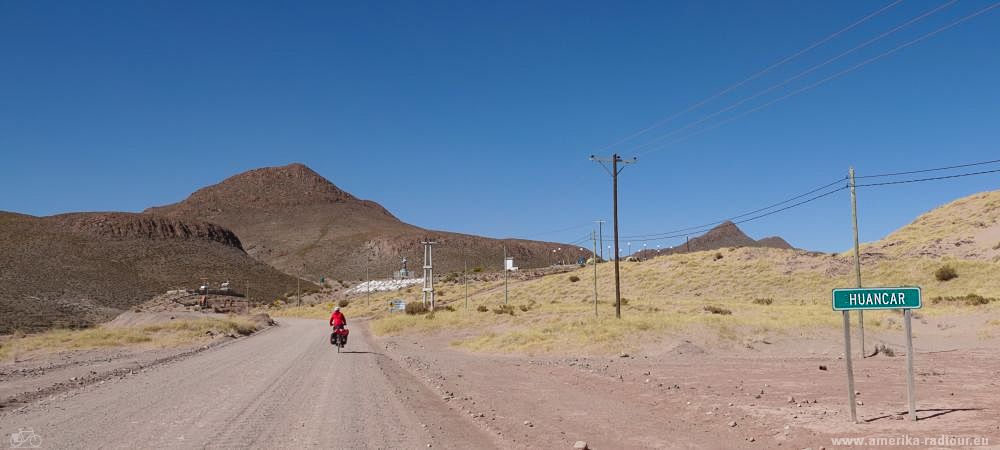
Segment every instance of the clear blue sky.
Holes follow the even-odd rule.
[[[502,237],[525,236],[568,242],[590,231],[586,226],[559,233],[538,234],[610,217],[610,179],[589,155],[716,92],[858,20],[892,1],[788,1],[772,2],[235,2],[86,2],[0,1],[0,189],[0,209],[38,215],[85,210],[137,210],[181,200],[195,189],[251,168],[301,161],[357,196],[379,202],[405,221],[425,227]],[[765,75],[617,149],[627,156],[642,154],[640,163],[622,173],[621,206],[622,234],[643,234],[701,224],[761,207],[842,177],[853,164],[861,174],[913,169],[1000,158],[1000,7],[820,86],[686,140],[646,154],[634,147],[699,119],[903,23],[944,2],[906,1]],[[876,240],[936,205],[979,191],[998,189],[999,175],[860,190],[862,240]],[[827,251],[848,249],[851,242],[848,195],[844,192],[743,226],[751,236],[782,235],[796,246]],[[720,121],[851,66],[993,3],[960,1],[905,29],[716,118]]]

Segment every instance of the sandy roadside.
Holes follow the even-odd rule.
[[[515,448],[572,448],[575,441],[584,440],[593,448],[837,448],[841,438],[886,439],[890,438],[929,439],[951,436],[987,439],[994,446],[1000,446],[1000,350],[991,347],[971,350],[918,350],[915,362],[918,422],[905,420],[905,356],[881,356],[854,362],[861,425],[849,422],[844,360],[834,347],[805,356],[771,355],[766,351],[716,352],[685,342],[662,351],[652,350],[621,357],[567,356],[517,356],[474,354],[449,347],[454,335],[441,334],[430,337],[397,336],[378,339],[385,352],[442,396],[442,400]]]

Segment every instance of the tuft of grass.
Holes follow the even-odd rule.
[[[958,274],[954,267],[950,265],[944,265],[937,269],[934,273],[935,278],[939,281],[945,282],[957,278]]]
[[[249,319],[234,316],[225,318],[203,318],[187,320],[177,320],[159,324],[131,327],[116,327],[100,326],[92,328],[75,330],[59,329],[21,337],[13,337],[0,345],[0,360],[24,354],[46,353],[97,348],[120,347],[139,345],[157,348],[175,347],[194,343],[220,335],[249,335],[258,330],[257,325]]]
[[[338,301],[337,306],[344,308],[348,306],[350,302],[348,300],[344,299]]]
[[[508,314],[514,317],[515,313],[514,307],[510,305],[500,305],[492,311],[496,314]]]
[[[477,311],[480,312],[488,312],[489,310],[490,309],[486,306],[481,304],[477,306]]]
[[[977,306],[989,304],[989,303],[998,301],[998,299],[985,297],[977,294],[968,294],[964,296],[950,297],[944,297],[940,296],[932,298],[931,301],[934,304],[942,303],[963,302],[969,306]]]
[[[580,281],[580,277],[576,275],[572,275],[568,277],[569,281],[574,283]]]
[[[716,252],[713,257],[713,260],[716,261],[723,259],[724,255],[720,252]]]
[[[703,307],[703,311],[709,312],[713,314],[724,315],[731,315],[732,311],[728,309],[720,307],[713,305],[707,305]]]
[[[427,306],[422,302],[410,302],[405,305],[405,313],[409,315],[413,315],[424,314],[428,312]]]
[[[754,298],[752,302],[753,304],[762,305],[770,305],[774,302],[772,298]]]

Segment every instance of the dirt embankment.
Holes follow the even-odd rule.
[[[142,214],[112,213],[71,214],[51,217],[37,217],[0,212],[0,310],[0,334],[22,331],[31,332],[56,327],[84,327],[109,320],[118,314],[168,290],[182,288],[196,289],[204,278],[217,283],[228,280],[244,294],[249,286],[251,299],[261,302],[269,302],[295,290],[296,279],[254,259],[241,249],[240,241],[232,232],[213,224],[181,221]],[[304,280],[302,286],[313,286]]]

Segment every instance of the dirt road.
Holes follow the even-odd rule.
[[[30,429],[41,437],[43,448],[163,448],[235,448],[240,447],[273,448],[309,447],[340,448],[439,448],[495,448],[498,444],[470,419],[453,412],[435,394],[373,346],[361,327],[355,327],[345,353],[337,354],[327,341],[328,329],[322,321],[282,319],[279,326],[249,339],[245,339],[143,372],[64,393],[0,415],[0,435],[6,439],[20,428]]]

